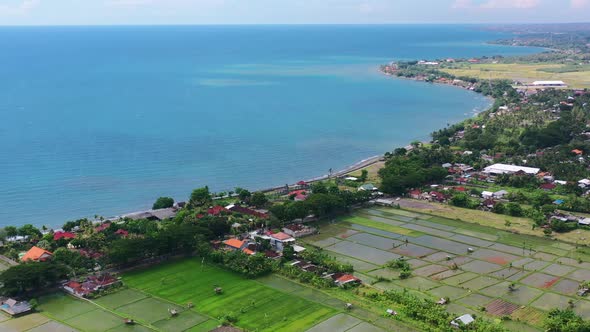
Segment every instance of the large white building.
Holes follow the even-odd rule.
[[[566,83],[565,83],[562,81],[535,81],[531,84],[534,86],[545,87],[567,87]]]
[[[506,174],[513,174],[522,171],[527,174],[532,175],[536,174],[541,170],[538,168],[526,167],[522,166],[503,164],[495,164],[484,168],[483,173],[495,175]]]

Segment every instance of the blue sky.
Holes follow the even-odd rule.
[[[590,0],[0,0],[0,25],[100,25],[125,24],[326,24],[435,23],[520,23],[543,22],[590,22]]]

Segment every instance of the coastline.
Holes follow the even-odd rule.
[[[326,174],[301,180],[308,184],[325,180],[336,177],[341,177],[350,173],[364,169],[380,162],[385,161],[384,154],[369,157],[353,163],[331,174]],[[383,75],[392,79],[409,80],[418,82],[449,86],[474,92],[486,98],[493,104],[494,98],[482,94],[461,86],[447,82],[441,82],[435,81],[431,82],[427,82],[423,79],[404,77],[400,77],[386,72],[381,68],[376,69]],[[142,213],[151,211],[149,208],[148,210],[144,210],[122,213],[114,216],[110,216],[103,219],[105,221],[110,220],[119,219],[127,215]],[[285,188],[285,185],[279,185],[255,190],[257,192],[267,193],[266,194],[282,190]],[[490,105],[488,108],[477,113],[472,110],[467,111],[464,113],[468,116],[464,119],[468,119],[481,113],[490,110]],[[289,187],[297,187],[297,184],[288,184]],[[93,220],[93,222],[102,222],[102,220]],[[175,202],[182,202],[182,200],[177,201],[175,198]],[[229,198],[227,196],[220,198]],[[235,194],[231,197],[238,195]]]

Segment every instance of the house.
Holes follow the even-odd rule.
[[[455,182],[457,182],[459,184],[464,185],[468,183],[469,179],[465,177],[460,177],[458,178],[457,178]]]
[[[490,198],[487,199],[486,199],[482,202],[482,206],[483,206],[489,209],[493,209],[497,203],[496,201]]]
[[[432,191],[428,194],[430,194],[430,198],[435,201],[442,202],[446,199],[446,197],[443,193],[436,191]]]
[[[291,198],[292,196],[294,200],[297,201],[303,201],[307,199],[307,194],[308,194],[306,190],[302,189],[303,190],[298,190],[292,191],[287,195]]]
[[[282,231],[292,237],[297,238],[303,237],[305,236],[314,234],[316,231],[316,229],[312,227],[307,226],[300,224],[291,224],[284,227],[283,227]]]
[[[142,212],[137,212],[126,214],[122,216],[123,219],[140,220],[146,219],[151,220],[156,220],[157,218],[152,214],[148,211],[140,211]],[[109,227],[107,225],[105,229]]]
[[[590,180],[588,179],[583,179],[578,181],[579,186],[583,188],[590,186]]]
[[[235,238],[231,238],[222,242],[226,245],[226,249],[233,250],[240,250],[244,247],[245,243],[246,242]]]
[[[230,212],[225,207],[219,206],[215,206],[213,207],[208,209],[207,212],[208,214],[212,216],[216,216],[221,214],[223,213]]]
[[[450,163],[444,163],[446,164],[442,164],[443,169],[444,168],[448,168],[447,169],[452,167],[453,165]]]
[[[374,200],[370,202],[372,202],[377,205],[384,206],[392,207],[395,205],[395,201],[397,201],[393,198],[378,198]]]
[[[554,184],[555,183],[559,185],[566,185],[567,183],[567,181],[561,180],[554,180]]]
[[[342,287],[346,285],[357,285],[361,283],[361,280],[352,275],[343,273],[335,273],[330,276],[337,286]]]
[[[582,226],[590,226],[590,218],[583,218],[585,219],[580,219],[578,222],[579,225]]]
[[[285,247],[294,243],[295,239],[290,235],[283,232],[278,232],[280,233],[270,234],[270,243],[272,247],[276,250],[280,252],[282,252]]]
[[[128,236],[129,234],[129,232],[123,229],[118,229],[115,233],[115,234],[120,235],[123,237]]]
[[[358,188],[358,191],[375,191],[379,189],[372,184],[370,183],[366,183],[368,184],[364,184]]]
[[[539,188],[543,190],[548,191],[555,189],[556,185],[553,183],[544,183],[540,185]]]
[[[21,261],[25,262],[28,261],[35,261],[39,262],[46,261],[50,260],[52,257],[52,253],[44,249],[34,246],[21,257]]]
[[[466,326],[474,322],[476,320],[469,314],[465,314],[459,317],[458,317],[452,321],[451,320],[451,325],[454,327]]]
[[[357,177],[353,177],[349,176],[350,177],[346,177],[345,180],[350,181],[357,181],[358,179]]]
[[[422,192],[420,190],[416,189],[415,190],[411,190],[409,193],[409,196],[414,199],[420,199],[422,194]]]
[[[228,210],[237,213],[239,213],[256,217],[263,219],[264,219],[268,218],[268,214],[266,213],[255,210],[240,206],[241,205],[239,205],[232,204],[225,207]]]
[[[75,296],[79,297],[84,298],[99,291],[121,283],[121,281],[108,273],[97,275],[92,275],[88,276],[85,280],[72,280],[68,281],[62,285],[62,288],[69,293]]]
[[[101,232],[105,230],[110,227],[111,223],[112,222],[104,222],[95,227],[95,232]]]
[[[516,174],[520,172],[520,174],[533,175],[537,174],[541,170],[538,168],[526,167],[514,165],[502,164],[495,164],[484,168],[483,173],[494,175],[509,174]]]
[[[65,240],[74,239],[76,236],[76,234],[69,232],[61,231],[59,231],[54,233],[53,238],[54,241],[58,241],[62,239],[67,239]]]
[[[553,201],[553,204],[558,205],[564,204],[564,200],[560,199],[556,199],[558,200]]]
[[[151,210],[149,213],[156,219],[160,221],[170,219],[176,216],[177,210],[174,208],[167,208],[163,209]]]
[[[490,191],[483,191],[481,194],[482,198],[486,199],[490,199],[490,198],[494,197],[494,193]]]
[[[575,149],[571,151],[573,153],[579,156],[583,154],[583,151],[578,149]]]
[[[300,187],[304,188],[308,186],[307,182],[306,182],[302,180],[298,182],[297,183],[296,185]]]
[[[509,192],[505,190],[501,190],[493,193],[493,197],[497,199],[501,199],[505,196],[509,194]]]
[[[1,310],[14,317],[26,314],[31,312],[33,308],[27,301],[18,301],[14,299],[10,298],[0,297],[0,310]]]

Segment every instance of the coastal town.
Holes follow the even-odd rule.
[[[187,199],[157,198],[151,209],[112,217],[71,220],[56,228],[37,225],[7,226],[0,231],[0,330],[5,331],[488,331],[534,331],[567,332],[586,331],[590,325],[590,172],[590,91],[579,83],[553,79],[515,80],[457,76],[452,72],[462,66],[488,64],[504,59],[483,58],[398,61],[380,67],[386,75],[460,87],[491,97],[495,101],[489,110],[433,133],[431,141],[416,141],[338,172],[310,180],[252,192],[242,187],[216,194],[207,187],[196,188]],[[585,67],[590,59],[588,53],[567,54]],[[565,48],[548,54],[560,59]]]

